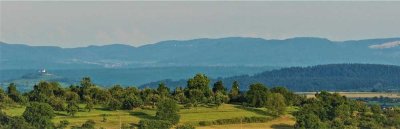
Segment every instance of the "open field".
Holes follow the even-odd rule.
[[[381,97],[396,98],[400,98],[400,93],[394,93],[378,92],[329,92],[332,93],[339,93],[341,95],[345,96],[349,98],[369,98],[378,97],[383,96]],[[296,94],[301,94],[306,95],[307,98],[316,97],[314,96],[316,92],[296,92]]]
[[[79,125],[90,119],[96,121],[96,127],[103,127],[109,129],[118,129],[121,124],[136,124],[142,119],[150,119],[154,118],[155,114],[155,110],[151,109],[143,109],[125,110],[109,111],[98,106],[90,112],[84,111],[78,112],[75,117],[67,116],[67,112],[61,112],[57,111],[56,114],[57,116],[52,120],[57,124],[62,120],[67,120],[70,122],[70,126]],[[198,121],[210,121],[220,119],[225,119],[243,117],[250,117],[254,116],[259,117],[268,117],[265,113],[266,109],[262,108],[243,108],[242,106],[229,104],[225,104],[217,108],[200,107],[189,109],[181,109],[179,113],[181,116],[180,123],[178,124],[189,123],[198,126]],[[244,124],[247,128],[251,128],[278,127],[284,127],[295,124],[289,115],[285,116],[265,123],[256,123]],[[16,116],[22,115],[25,107],[17,107],[15,108],[11,108],[3,110],[9,115]],[[227,128],[240,127],[239,125],[234,124],[230,125],[224,125],[212,126],[200,127],[203,128]],[[107,114],[106,118],[106,122],[103,122],[103,118],[102,114]],[[296,110],[295,108],[291,107],[287,110],[290,112]],[[79,106],[84,107],[84,104]]]

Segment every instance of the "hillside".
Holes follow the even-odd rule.
[[[284,86],[291,90],[298,91],[317,91],[321,90],[338,91],[359,91],[384,90],[384,91],[393,90],[400,91],[400,66],[388,65],[364,64],[330,64],[328,65],[321,65],[306,67],[293,67],[263,72],[252,76],[245,75],[216,79],[212,79],[214,83],[217,80],[222,80],[225,84],[229,88],[233,81],[239,81],[240,89],[247,90],[249,85],[252,83],[258,82],[263,83],[269,86]],[[182,86],[186,86],[186,80],[175,81],[169,80],[164,80],[143,85],[140,87],[154,87],[162,81],[171,87]]]
[[[279,67],[298,66],[306,66],[323,64],[342,63],[364,63],[400,65],[400,48],[398,44],[399,38],[376,39],[341,41],[332,41],[327,39],[307,37],[286,39],[282,40],[271,40],[255,38],[229,37],[231,38],[209,39],[199,39],[180,41],[173,40],[160,42],[148,45],[137,47],[126,45],[118,44],[102,46],[93,46],[74,48],[64,48],[49,46],[30,46],[18,44],[10,44],[0,42],[0,59],[1,69],[37,69],[41,68],[54,69],[98,68],[124,68],[145,67],[186,66],[275,66]]]

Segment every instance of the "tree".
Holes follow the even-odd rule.
[[[95,122],[92,120],[87,120],[87,121],[80,126],[81,127],[77,126],[73,126],[72,129],[95,129]]]
[[[3,109],[6,105],[14,103],[14,101],[10,98],[9,97],[0,87],[0,112],[2,107]]]
[[[121,108],[122,104],[119,100],[112,98],[111,98],[108,104],[108,109],[111,110],[116,110]]]
[[[64,105],[65,101],[63,99],[55,97],[50,97],[48,100],[48,104],[50,104],[53,108],[55,111],[64,111],[65,107]]]
[[[189,79],[187,83],[187,87],[190,89],[199,89],[203,91],[209,90],[209,85],[210,81],[206,75],[202,74],[196,74],[194,77]]]
[[[7,93],[9,97],[10,98],[15,102],[20,103],[24,103],[26,102],[24,98],[23,97],[16,88],[16,85],[14,83],[10,83],[8,87],[7,88]]]
[[[90,99],[86,101],[86,104],[85,109],[87,109],[90,113],[93,108],[94,108],[94,104],[92,99]]]
[[[75,115],[79,110],[79,105],[78,107],[77,102],[73,101],[69,101],[66,109],[67,113],[71,116],[75,116]]]
[[[218,92],[220,92],[224,94],[226,94],[226,88],[224,86],[222,81],[220,80],[216,82],[215,82],[213,86],[212,90],[214,93],[214,94]]]
[[[169,96],[170,90],[164,83],[160,83],[157,89],[157,91],[161,98],[164,98]]]
[[[185,100],[186,99],[187,99],[184,93],[184,89],[183,91],[182,87],[178,87],[174,90],[173,94],[173,98],[179,103],[183,103]]]
[[[134,95],[130,95],[126,97],[125,96],[124,102],[123,100],[122,106],[124,109],[131,110],[134,108],[135,108],[139,107],[143,105],[143,101],[138,97]]]
[[[60,124],[55,128],[58,129],[63,129],[68,128],[66,127],[70,124],[69,121],[65,120],[62,120],[61,122],[60,120]]]
[[[228,102],[229,101],[229,97],[226,95],[220,92],[217,92],[214,97],[215,98],[214,103],[215,103],[217,108],[223,104],[224,103]]]
[[[202,74],[197,74],[192,78],[190,78],[187,82],[188,93],[193,90],[198,90],[202,93],[201,97],[199,96],[190,96],[190,94],[187,96],[191,99],[194,99],[198,101],[199,102],[201,101],[203,96],[206,97],[210,97],[212,93],[211,92],[209,88],[209,85],[210,81],[206,75]]]
[[[0,111],[0,128],[3,129],[35,129],[38,127],[34,127],[28,123],[26,121],[23,117],[17,116],[12,117],[5,114],[4,112]]]
[[[90,89],[96,86],[91,82],[91,81],[90,77],[83,77],[81,81],[80,80],[80,85],[79,89],[80,87],[79,94],[80,98],[82,98],[86,95],[89,95],[90,97],[90,92],[91,94]]]
[[[188,93],[189,99],[192,104],[196,104],[202,101],[202,99],[204,96],[203,92],[199,89],[191,89],[193,90],[188,90]]]
[[[95,129],[95,122],[92,120],[88,120],[83,124],[82,124],[81,128],[84,129]]]
[[[231,88],[229,95],[231,101],[236,102],[237,102],[237,101],[239,97],[239,93],[240,89],[239,91],[239,85],[238,81],[234,81]]]
[[[54,111],[50,105],[46,103],[44,103],[32,102],[25,110],[22,116],[24,117],[26,121],[35,127],[43,129],[50,129],[54,127],[53,122],[52,124],[51,119],[55,116]]]
[[[109,102],[112,97],[110,93],[106,90],[101,89],[97,87],[94,87],[90,89],[89,92],[90,94],[91,92],[91,97],[94,101],[94,103],[107,104],[108,104],[108,100]]]
[[[124,89],[119,85],[114,85],[113,87],[108,90],[113,98],[115,98],[121,101],[124,96],[123,97],[124,93]]]
[[[274,116],[278,116],[284,114],[285,110],[286,112],[286,107],[285,98],[281,95],[283,94],[277,93],[271,93],[273,94],[269,94],[268,99],[266,103],[266,107],[269,109]]]
[[[78,94],[74,92],[69,92],[71,91],[67,92],[66,91],[65,97],[66,101],[73,101],[78,102],[79,100],[80,99]]]
[[[304,114],[304,116],[300,119],[296,119],[296,123],[295,126],[296,128],[307,129],[328,129],[326,125],[322,122],[321,121],[318,116],[315,116],[317,115],[310,113],[312,114]]]
[[[171,99],[163,99],[162,101],[157,104],[157,109],[156,116],[158,119],[168,121],[172,123],[173,124],[177,124],[179,121],[180,117],[178,113],[179,109],[177,102]]]
[[[246,96],[246,100],[247,100],[249,105],[253,107],[261,107],[265,106],[267,99],[267,95],[269,91],[268,91],[267,87],[260,83],[258,83],[250,85],[250,89],[247,91]]]

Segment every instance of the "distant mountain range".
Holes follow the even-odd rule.
[[[321,38],[304,37],[281,40],[269,40],[257,38],[229,37],[231,38],[209,39],[198,39],[182,41],[171,40],[138,47],[118,44],[102,46],[93,46],[74,48],[63,48],[51,46],[32,46],[17,44],[11,44],[0,42],[0,69],[37,69],[41,68],[54,69],[71,69],[94,68],[128,68],[147,67],[202,66],[275,66],[279,67],[298,66],[306,66],[322,64],[343,63],[362,63],[385,64],[400,65],[400,38],[373,39],[363,40],[337,41],[332,41]]]
[[[294,91],[318,91],[322,90],[335,91],[369,91],[373,90],[386,91],[400,91],[400,66],[388,65],[362,64],[331,64],[327,65],[321,65],[305,67],[294,67],[268,71],[253,75],[245,75],[222,78],[213,78],[210,85],[218,80],[222,80],[227,88],[231,87],[233,81],[238,81],[240,85],[240,90],[247,90],[249,85],[253,83],[262,83],[270,87],[279,86],[283,86]],[[156,88],[160,83],[164,83],[169,87],[173,89],[176,87],[186,87],[187,79],[183,79],[178,81],[166,80],[157,81],[139,86],[142,88],[149,87]]]

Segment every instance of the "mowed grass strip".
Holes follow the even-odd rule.
[[[154,119],[156,112],[154,109],[145,109],[123,110],[112,111],[104,109],[100,106],[96,106],[91,112],[85,111],[81,111],[76,113],[74,117],[67,115],[67,112],[63,111],[56,111],[56,117],[52,120],[56,124],[63,120],[66,120],[70,122],[70,126],[79,126],[83,123],[88,120],[95,120],[97,128],[102,127],[109,129],[116,129],[120,128],[120,124],[137,124],[142,119]],[[225,119],[245,117],[253,117],[251,116],[260,117],[268,117],[262,112],[267,109],[261,108],[253,108],[255,109],[244,108],[240,105],[224,104],[218,108],[212,107],[194,107],[190,109],[181,109],[179,113],[181,115],[180,124],[187,123],[198,125],[198,122],[203,121],[211,121],[221,119]],[[21,116],[26,107],[19,107],[17,108],[11,108],[3,110],[8,114],[14,116]],[[103,123],[103,114],[107,114],[105,118],[108,119]],[[84,105],[78,105],[83,109]]]

